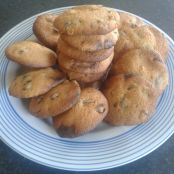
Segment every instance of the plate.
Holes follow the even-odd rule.
[[[41,120],[30,115],[26,107],[27,103],[8,95],[8,88],[9,84],[20,71],[20,67],[16,64],[7,60],[4,54],[5,48],[11,43],[16,41],[29,39],[33,35],[32,30],[32,25],[37,15],[35,15],[19,24],[6,33],[0,40],[0,117],[1,139],[10,147],[23,156],[40,164],[55,168],[74,171],[88,171],[101,170],[120,166],[136,160],[148,154],[157,148],[169,138],[174,131],[174,75],[174,42],[169,36],[147,20],[140,18],[146,23],[153,26],[163,32],[169,42],[170,50],[167,62],[168,70],[169,68],[170,83],[160,98],[157,107],[156,111],[152,118],[147,123],[136,126],[127,126],[115,127],[109,126],[103,123],[91,132],[83,136],[73,139],[63,139],[58,136],[53,128],[52,128],[50,120]],[[46,13],[56,13],[58,14],[71,7],[65,7],[43,12]]]

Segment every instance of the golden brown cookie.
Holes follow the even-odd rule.
[[[112,69],[111,73],[115,75],[118,74],[132,73],[135,74],[142,75],[145,79],[150,81],[156,89],[160,93],[165,89],[168,84],[168,80],[169,80],[167,68],[165,64],[158,53],[152,50],[142,49],[136,49],[129,51],[123,55],[112,65]]]
[[[60,39],[58,41],[58,47],[57,49],[58,53],[60,52],[66,55],[67,56],[80,61],[91,62],[101,61],[105,59],[110,56],[113,52],[114,51],[114,47],[112,47],[108,49],[98,50],[100,51],[89,52],[81,51],[77,49],[73,48]]]
[[[143,123],[147,121],[151,116],[155,110],[156,103],[157,99],[157,95],[156,91],[152,86],[150,82],[146,81],[143,77],[135,75],[129,74],[123,74],[115,76],[114,76],[109,79],[105,82],[105,86],[103,90],[103,92],[108,101],[109,105],[109,112],[107,116],[105,117],[105,121],[112,125],[118,125],[116,126],[125,125],[133,125]]]
[[[161,56],[164,61],[168,58],[167,57],[169,50],[169,46],[168,42],[163,33],[160,32],[160,31],[153,27],[149,26],[150,31],[154,34],[156,41],[156,45],[155,49]]]
[[[123,54],[127,51],[136,48],[142,48],[155,49],[156,45],[156,40],[153,34],[148,27],[149,26],[143,26],[134,28],[126,27],[122,28],[119,32],[119,36],[120,35],[114,50],[115,50],[115,54],[114,57],[116,58]]]
[[[88,51],[90,52],[99,50],[106,49],[113,47],[116,43],[118,39],[119,36],[118,29],[115,29],[115,30],[105,35],[91,35],[87,36],[85,35],[81,35],[71,36],[63,34],[61,35],[61,39],[72,47],[74,47],[76,49],[83,51]]]
[[[92,130],[101,122],[108,112],[108,103],[106,99],[102,93],[100,91],[93,88],[86,88],[81,91],[80,99],[79,102],[68,111],[53,118],[53,124],[54,126],[57,130],[58,134],[62,137],[68,137],[70,138],[79,136]]]
[[[47,14],[43,14],[43,15],[38,16],[35,21],[33,25],[33,31],[36,36],[38,40],[46,46],[54,50],[56,49],[57,43],[59,37],[59,33],[57,29],[55,28],[53,24],[55,19],[58,15]]]
[[[143,21],[141,20],[137,17],[128,13],[124,12],[118,12],[120,17],[120,24],[119,28],[121,29],[123,27],[127,26],[133,28],[138,27],[144,25]]]
[[[78,61],[74,59],[72,59],[61,53],[58,55],[58,59],[59,65],[65,69],[70,70],[75,72],[84,73],[100,73],[104,71],[108,68],[112,61],[113,57],[114,54],[113,54],[106,59],[102,61],[98,62],[84,62]]]
[[[83,73],[75,72],[70,70],[64,69],[64,68],[60,66],[60,69],[67,75],[70,80],[77,80],[78,82],[89,83],[94,82],[103,78],[103,77],[107,71],[106,72],[104,71],[100,73]]]
[[[69,9],[65,11],[56,18],[54,23],[55,27],[59,30],[61,34],[74,35],[103,35],[108,33],[112,31],[118,27],[119,23],[119,16],[116,12],[109,8],[104,7],[100,5],[86,5],[82,6],[79,6]]]
[[[50,68],[44,68],[46,69],[42,69],[29,72],[19,76],[10,84],[9,90],[9,94],[16,97],[21,98],[29,98],[37,96],[45,93],[51,89],[53,87],[65,80],[65,75],[61,72],[58,70],[57,70]]]
[[[6,48],[5,53],[7,57],[8,58],[13,61],[26,66],[36,68],[40,68],[53,66],[56,62],[57,57],[56,53],[49,49],[37,43],[30,41],[18,41],[20,42],[16,42]]]
[[[80,89],[79,84],[75,81],[69,81],[67,80],[62,83],[56,86],[49,91],[45,94],[31,99],[29,106],[29,111],[33,114],[39,117],[44,118],[57,115],[62,113],[66,111],[72,107],[79,101],[80,95]]]

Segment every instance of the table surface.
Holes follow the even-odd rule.
[[[174,29],[173,31],[174,23],[174,0],[145,0],[147,1],[140,0],[110,0],[106,1],[102,0],[95,1],[87,0],[89,1],[81,0],[71,1],[45,0],[30,1],[24,0],[23,1],[19,0],[12,1],[10,0],[0,1],[0,37],[11,28],[15,25],[27,18],[35,14],[51,9],[66,6],[91,3],[92,4],[101,4],[131,12],[145,18],[155,24],[167,33],[174,39]],[[123,174],[174,174],[174,134],[170,139],[157,149],[150,154],[136,161],[121,167],[111,169],[102,171],[92,172],[87,172],[90,173],[103,174],[101,173],[110,174],[112,173]],[[66,174],[75,173],[79,172],[72,172],[59,170],[46,167],[35,163],[21,156],[12,150],[7,146],[4,143],[0,142],[0,174],[40,174],[53,174],[62,173]],[[79,173],[85,173],[84,171]]]

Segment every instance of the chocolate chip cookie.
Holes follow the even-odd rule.
[[[80,97],[80,99],[77,104],[73,106],[70,110],[53,118],[53,122],[54,126],[57,130],[58,134],[62,137],[76,137],[88,132],[94,129],[104,118],[108,112],[108,103],[106,99],[102,93],[98,90],[93,88],[84,88],[86,89],[82,89]]]

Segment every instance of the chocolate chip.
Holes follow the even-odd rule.
[[[84,101],[83,99],[83,104],[87,104],[94,103],[96,102],[92,99],[85,99]]]
[[[142,91],[145,96],[150,97],[151,97],[149,93],[149,89],[147,88],[143,88]]]
[[[18,51],[17,49],[18,54],[23,54],[23,53],[28,51],[28,48],[24,47],[22,49],[21,47]]]
[[[114,34],[118,34],[118,32],[116,31],[114,31]]]
[[[43,96],[39,96],[41,97],[38,97],[36,101],[38,104],[41,103],[44,97]]]
[[[97,19],[97,22],[98,24],[101,23],[101,20]]]
[[[24,85],[28,85],[27,84],[32,82],[32,80],[28,80],[24,82]]]
[[[112,47],[113,45],[111,41],[106,39],[104,42],[104,48],[107,49]]]
[[[128,73],[126,74],[124,74],[124,78],[127,79],[131,78],[135,75]]]
[[[117,107],[117,102],[113,104],[113,107]]]
[[[67,21],[69,22],[65,22],[64,25],[65,29],[69,35],[72,35],[74,33],[74,29],[73,29],[76,24],[71,21]]]
[[[96,44],[96,48],[98,49],[102,49],[103,47],[102,43],[99,41],[97,41]]]
[[[35,112],[37,114],[41,112],[41,108],[38,108],[40,109]]]
[[[53,100],[59,97],[59,94],[58,93],[54,93],[51,97],[51,100]]]
[[[66,21],[64,24],[65,29],[66,28],[70,26],[71,24],[72,26],[72,22],[70,21]]]
[[[28,83],[24,85],[24,89],[26,90],[31,88],[32,87],[32,83]]]
[[[17,51],[19,52],[17,53],[21,54],[25,51],[21,49]]]
[[[84,23],[84,21],[80,19],[79,18],[79,23],[82,24]]]
[[[153,61],[157,61],[158,62],[163,63],[162,59],[156,56],[154,59],[153,57]]]
[[[127,90],[131,90],[137,87],[135,86],[137,85],[130,85],[127,89]]]
[[[23,78],[23,80],[27,78],[28,77],[30,77],[28,75],[24,75]]]
[[[64,137],[71,138],[76,136],[75,133],[75,127],[73,125],[68,127],[68,126],[61,125],[57,130],[57,134],[58,133],[60,137]]]
[[[57,36],[58,32],[57,30],[53,28],[52,30],[52,34],[56,34]]]
[[[131,23],[130,26],[132,28],[136,28],[138,26],[135,24]]]
[[[105,108],[104,104],[100,104],[96,106],[96,111],[99,113],[104,113],[106,109]]]
[[[158,76],[155,80],[155,87],[159,88],[161,85],[162,81],[162,77]]]
[[[128,106],[126,100],[125,101],[125,97],[124,95],[121,99],[119,104],[121,108],[124,108]]]
[[[85,41],[83,41],[85,40],[81,41],[81,45],[84,45]]]
[[[109,20],[112,20],[113,18],[112,14],[111,16],[110,14],[108,17]]]

